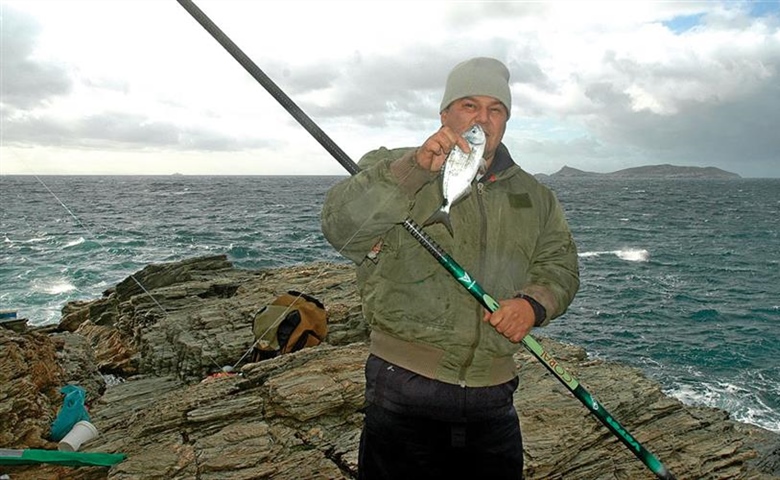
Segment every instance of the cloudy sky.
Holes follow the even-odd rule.
[[[553,173],[566,165],[588,171],[607,172],[640,165],[659,164],[714,166],[748,177],[780,177],[780,1],[728,2],[571,2],[298,1],[195,0],[196,4],[354,160],[372,148],[418,145],[439,126],[438,107],[449,68],[471,56],[493,56],[507,63],[512,74],[513,111],[504,140],[518,163],[531,173]],[[342,167],[174,0],[43,1],[0,2],[2,42],[0,89],[0,174],[346,174]]]

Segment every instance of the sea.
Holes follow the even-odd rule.
[[[624,179],[544,177],[563,205],[579,250],[581,289],[566,314],[535,334],[584,347],[590,356],[637,367],[662,385],[663,391],[687,404],[721,408],[734,419],[780,433],[780,179]],[[344,176],[2,176],[0,187],[0,310],[14,310],[34,325],[58,323],[62,307],[69,301],[97,299],[106,290],[150,263],[168,262],[202,255],[225,254],[238,268],[263,269],[320,261],[345,262],[320,233],[319,216],[325,192]]]

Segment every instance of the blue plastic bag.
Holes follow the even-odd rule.
[[[86,392],[83,388],[75,385],[66,385],[60,389],[60,392],[65,395],[62,405],[57,416],[51,426],[51,431],[50,438],[54,441],[59,441],[67,435],[76,423],[83,420],[90,421],[89,415],[85,405]]]

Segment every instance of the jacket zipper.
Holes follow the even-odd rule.
[[[481,340],[482,305],[477,304],[475,314],[476,319],[474,340],[471,346],[469,354],[459,373],[459,382],[461,387],[466,387],[466,372],[473,362],[478,347]],[[485,185],[482,181],[476,182],[476,196],[479,209],[480,224],[479,231],[480,240],[479,251],[484,253],[487,243],[487,222],[485,208],[483,201],[483,196]],[[477,275],[481,275],[485,268],[485,255],[480,253]]]

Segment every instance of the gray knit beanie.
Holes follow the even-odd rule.
[[[493,58],[477,57],[460,63],[453,68],[447,79],[444,95],[440,108],[440,113],[446,109],[453,101],[469,96],[490,96],[499,100],[506,108],[509,116],[511,112],[511,95],[508,82],[510,75],[509,71],[503,63]]]

